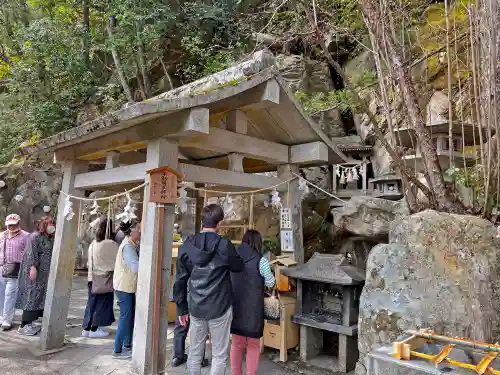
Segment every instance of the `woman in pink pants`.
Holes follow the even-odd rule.
[[[232,375],[243,375],[242,367],[243,357],[246,350],[246,375],[257,375],[260,353],[260,339],[263,335],[264,323],[264,287],[274,287],[275,279],[267,259],[262,256],[263,246],[262,238],[259,232],[254,230],[248,230],[242,240],[242,244],[238,249],[238,254],[243,258],[244,268],[242,272],[231,274],[233,293],[233,319],[231,329],[232,336],[231,355],[230,353]]]

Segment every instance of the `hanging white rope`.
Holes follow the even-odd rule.
[[[289,182],[294,180],[298,177],[293,177],[289,179],[281,182],[277,184],[264,188],[235,192],[230,192],[230,194],[233,195],[247,195],[256,194],[261,192],[270,191],[274,190],[282,185],[289,183]],[[229,192],[225,191],[221,191],[202,188],[198,188],[189,186],[186,186],[186,188],[191,190],[204,192],[205,194],[209,193],[214,194],[223,194],[225,195],[229,193]]]
[[[146,182],[133,188],[127,191],[110,196],[99,198],[88,198],[75,196],[68,194],[64,191],[60,191],[61,194],[72,199],[86,201],[103,201],[114,200],[114,199],[119,197],[128,195],[132,192],[136,191],[143,188],[148,185],[148,182]]]
[[[309,181],[304,179],[305,180],[307,184],[320,191],[331,197],[340,201],[344,203],[346,203],[346,201],[332,194],[317,186]],[[302,178],[301,176],[293,172],[293,173],[298,179]]]

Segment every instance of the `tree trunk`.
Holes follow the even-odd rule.
[[[332,56],[328,51],[326,44],[316,24],[310,11],[306,6],[304,9],[307,17],[312,29],[316,31],[317,41],[319,43],[328,62],[340,76],[346,88],[352,92],[357,103],[361,108],[362,112],[366,114],[372,124],[377,138],[382,144],[389,154],[393,161],[392,167],[398,175],[408,183],[412,184],[422,191],[429,201],[431,206],[437,208],[437,203],[434,196],[428,187],[423,184],[416,176],[407,169],[400,155],[392,146],[385,137],[383,132],[380,128],[374,114],[370,111],[368,102],[359,95],[356,89],[347,77],[339,63],[334,60]],[[411,209],[416,209],[416,205],[412,205]]]
[[[137,35],[138,51],[138,59],[141,72],[143,80],[143,86],[146,97],[146,99],[152,97],[152,87],[148,68],[146,64],[146,54],[144,49],[144,45],[140,33],[140,25],[138,25]]]
[[[131,89],[125,76],[123,69],[121,65],[120,58],[116,47],[112,45],[111,48],[112,55],[115,65],[115,67],[128,102],[134,102]],[[107,26],[107,30],[109,39],[112,40],[113,36],[112,29],[112,20],[110,19]]]
[[[429,130],[426,126],[418,101],[414,86],[411,78],[409,66],[403,62],[403,54],[398,43],[394,40],[393,35],[386,22],[381,22],[384,18],[373,0],[360,0],[360,6],[365,22],[367,26],[373,34],[378,45],[372,47],[381,50],[387,49],[391,69],[395,74],[407,112],[409,121],[412,127],[415,131],[418,142],[424,163],[425,173],[431,185],[430,188],[435,195],[439,210],[444,211],[458,213],[463,213],[465,209],[461,201],[447,189],[439,162],[436,150],[433,144]]]
[[[139,65],[140,65],[136,59],[133,60],[135,60],[136,70],[136,78],[139,89],[141,93],[142,99],[143,100],[149,99],[148,98],[143,84],[143,80],[141,76],[140,69]]]
[[[90,45],[90,29],[89,6],[89,0],[83,0],[83,23],[85,32],[84,33],[83,47],[84,51],[84,57],[85,65],[88,69],[90,66],[90,59],[89,55]]]

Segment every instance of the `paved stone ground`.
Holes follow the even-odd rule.
[[[117,361],[111,357],[114,334],[117,325],[110,328],[111,334],[109,338],[101,339],[91,339],[81,337],[81,323],[87,298],[86,281],[84,277],[75,277],[68,320],[67,336],[70,342],[64,350],[51,355],[42,356],[38,348],[39,337],[19,336],[15,330],[8,332],[0,332],[0,374],[5,375],[97,375],[131,375],[127,361]],[[263,355],[260,365],[259,374],[274,375],[289,375],[303,373],[284,368],[280,365],[268,359],[268,355]],[[187,374],[185,366],[174,369],[166,368],[166,375]],[[170,358],[173,329],[169,329],[169,344],[168,349]],[[204,375],[209,373],[209,369],[204,369]],[[230,369],[226,374],[230,375]]]

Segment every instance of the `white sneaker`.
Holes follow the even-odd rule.
[[[106,331],[99,327],[96,331],[90,331],[88,337],[91,338],[101,338],[109,336],[109,332]]]
[[[83,330],[82,331],[82,337],[89,337],[89,332],[91,331]]]
[[[18,330],[18,333],[22,335],[33,336],[39,333],[42,327],[31,324],[27,324],[29,325],[26,325],[22,328]]]

